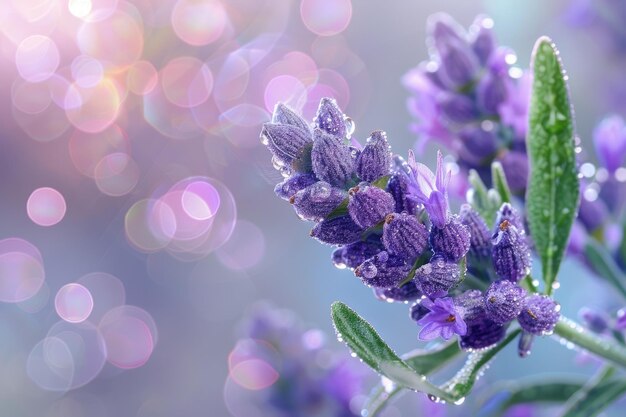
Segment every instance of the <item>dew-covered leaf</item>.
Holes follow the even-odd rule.
[[[550,39],[543,37],[536,42],[532,59],[533,82],[529,113],[529,129],[527,140],[530,170],[526,199],[527,215],[531,234],[542,263],[543,278],[549,293],[555,279],[567,244],[570,231],[577,212],[579,197],[579,186],[576,163],[573,114],[563,68],[556,48]]]
[[[498,192],[503,203],[508,202],[510,203],[512,199],[510,189],[503,167],[501,163],[496,161],[492,163],[491,169],[492,181],[494,189]]]

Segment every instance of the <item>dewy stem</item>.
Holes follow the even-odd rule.
[[[569,342],[613,363],[625,369],[626,369],[626,348],[612,341],[600,339],[597,336],[590,332],[574,321],[565,317],[561,316],[561,318],[554,328],[554,334]]]

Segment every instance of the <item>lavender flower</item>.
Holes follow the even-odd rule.
[[[290,198],[289,202],[293,205],[296,212],[303,220],[320,221],[330,214],[347,197],[347,193],[343,190],[332,186],[327,182],[319,181],[299,191]]]
[[[316,127],[333,136],[343,140],[346,136],[347,132],[346,123],[346,118],[334,99],[328,98],[322,98],[320,102],[314,122]]]
[[[391,175],[387,186],[387,190],[393,197],[395,201],[395,212],[400,213],[416,214],[417,202],[412,199],[408,194],[409,180],[407,176],[402,172]]]
[[[448,201],[447,188],[450,181],[451,172],[443,173],[443,158],[441,152],[438,152],[436,174],[431,171],[426,165],[416,162],[413,152],[409,150],[409,155],[408,164],[410,168],[410,181],[408,184],[408,195],[424,206],[433,224],[440,228],[446,225],[449,219],[449,205]]]
[[[456,215],[450,217],[448,223],[441,227],[433,225],[430,232],[429,239],[432,248],[435,253],[441,255],[451,262],[457,262],[466,255],[469,250],[471,243],[471,235],[468,227],[461,223],[460,218]]]
[[[313,171],[318,178],[329,183],[334,186],[340,187],[344,187],[352,177],[354,170],[354,161],[349,147],[343,143],[341,139],[326,132],[320,129],[314,129],[314,140],[311,153],[312,167]]]
[[[349,197],[348,210],[354,222],[363,228],[369,228],[383,221],[386,215],[393,212],[395,208],[395,202],[392,196],[388,193],[380,188],[362,183],[362,184],[349,190]]]
[[[488,258],[491,254],[491,235],[484,219],[468,204],[462,204],[460,211],[460,219],[462,224],[468,227],[470,235],[470,253],[475,259],[482,260]]]
[[[368,286],[379,288],[389,288],[397,285],[406,278],[411,268],[400,258],[383,251],[364,262],[354,270],[355,275],[361,279]]]
[[[508,280],[512,282],[517,282],[526,276],[530,272],[531,260],[530,251],[524,238],[513,224],[507,220],[503,220],[500,224],[498,230],[494,235],[492,241],[493,246],[492,251],[492,259],[494,268],[496,273],[500,278]]]
[[[410,262],[421,255],[428,246],[428,232],[425,226],[413,215],[403,213],[399,214],[390,214],[385,217],[385,223],[383,227],[383,232],[382,241],[388,251]]]
[[[447,295],[448,291],[459,284],[461,279],[461,272],[458,265],[454,263],[447,262],[443,256],[439,255],[434,255],[430,262],[418,268],[415,274],[415,280],[416,284],[423,294],[433,299]]]
[[[420,319],[417,323],[423,326],[418,336],[420,340],[432,340],[438,337],[448,340],[455,334],[460,335],[465,335],[467,331],[467,326],[451,298],[439,298],[433,301],[427,298],[425,298],[420,301],[421,306],[426,308],[431,311]]]
[[[460,338],[460,347],[466,350],[483,349],[494,345],[503,339],[506,331],[505,327],[495,322],[489,318],[486,312],[483,294],[477,290],[469,290],[454,299],[455,305],[457,305],[460,313],[467,325],[467,333]]]
[[[404,302],[417,300],[422,297],[422,293],[416,285],[414,281],[410,281],[399,287],[381,288],[374,288],[374,294],[378,299],[389,302]]]
[[[609,320],[605,312],[598,311],[585,307],[583,307],[579,312],[579,316],[582,320],[587,328],[594,332],[599,334],[603,333],[609,329]]]
[[[272,117],[272,123],[277,124],[286,125],[290,125],[301,129],[305,131],[309,131],[310,127],[306,120],[299,115],[283,103],[278,103],[275,107]]]
[[[274,190],[276,195],[281,198],[285,200],[289,200],[293,196],[299,191],[304,189],[309,186],[317,182],[316,176],[312,173],[308,173],[306,174],[297,174],[285,179],[284,181],[276,185]]]
[[[357,157],[355,163],[355,168],[357,176],[362,180],[368,182],[372,182],[384,176],[389,174],[391,162],[391,156],[385,132],[380,131],[374,131],[367,140],[366,144]]]
[[[310,235],[322,242],[333,245],[343,245],[353,243],[360,240],[364,231],[365,230],[355,223],[349,215],[344,215],[330,219],[326,219],[317,224],[311,231]]]
[[[384,248],[379,240],[375,239],[368,239],[368,240],[356,242],[339,248],[334,251],[332,258],[335,265],[340,268],[348,267],[353,269],[357,267],[368,259],[384,250]]]
[[[537,335],[547,334],[551,332],[558,321],[560,316],[560,305],[549,297],[537,294],[534,294],[525,299],[523,308],[518,318],[520,325],[526,332]]]
[[[484,298],[485,309],[489,318],[497,324],[504,324],[516,318],[521,312],[526,294],[525,290],[519,286],[507,280],[500,280],[491,284],[485,293]]]
[[[262,141],[272,153],[277,163],[288,166],[293,168],[297,168],[296,163],[303,162],[307,152],[312,143],[312,139],[310,131],[295,126],[289,125],[265,123],[262,134]]]

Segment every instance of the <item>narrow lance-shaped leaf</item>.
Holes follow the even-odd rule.
[[[543,37],[536,42],[531,63],[533,75],[533,82],[529,113],[529,129],[527,140],[530,168],[530,172],[526,200],[527,215],[531,234],[542,263],[542,270],[547,292],[551,292],[567,243],[570,231],[577,212],[579,197],[579,188],[575,154],[573,114],[563,68],[555,46],[550,39]]]
[[[477,212],[484,218],[488,225],[492,225],[495,220],[497,210],[500,208],[502,201],[498,192],[492,189],[488,189],[478,174],[476,170],[470,170],[468,179],[472,187],[472,192],[469,196],[468,203],[470,203]]]
[[[603,410],[626,393],[626,380],[614,380],[605,381],[590,389],[584,399],[575,407],[566,410],[562,417],[592,417],[597,415]]]
[[[502,164],[496,161],[492,163],[491,169],[493,188],[499,193],[502,203],[511,202],[512,200],[511,193]]]

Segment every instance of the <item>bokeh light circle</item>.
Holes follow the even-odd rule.
[[[31,115],[35,115],[45,111],[52,104],[52,98],[49,87],[45,81],[37,83],[28,82],[20,79],[16,79],[11,88],[11,96],[13,105],[18,109],[23,112]]]
[[[0,301],[15,303],[26,300],[34,296],[40,289],[44,283],[45,274],[40,252],[31,244],[21,239],[10,238],[0,241]]]
[[[263,257],[265,250],[265,239],[261,230],[253,223],[243,220],[238,220],[232,235],[226,243],[216,251],[217,258],[222,264],[230,269],[237,270],[244,270],[253,267],[260,262]]]
[[[111,79],[103,78],[99,83],[89,87],[84,87],[76,83],[72,84],[68,89],[65,97],[64,104],[66,115],[71,124],[82,131],[90,133],[97,133],[102,131],[114,123],[118,116],[120,110],[121,100],[118,88]]]
[[[120,279],[110,274],[102,272],[95,272],[85,275],[76,281],[79,284],[86,288],[91,294],[93,301],[93,307],[90,316],[90,320],[96,323],[110,310],[114,308],[125,304],[126,296],[125,287]]]
[[[181,200],[183,210],[192,218],[198,220],[206,220],[214,216],[219,209],[220,201],[220,197],[218,192],[214,186],[209,182],[202,180],[197,181],[193,181],[186,186],[183,192]]]
[[[71,68],[72,76],[78,86],[87,88],[95,86],[102,80],[104,73],[103,65],[95,59],[86,55],[79,55],[72,60]]]
[[[148,61],[136,61],[129,69],[127,75],[127,86],[130,91],[138,95],[145,95],[154,89],[158,81],[158,75],[157,71],[152,63]]]
[[[179,0],[174,7],[171,16],[171,24],[177,36],[182,40],[190,45],[199,46],[206,45],[213,42],[219,38],[224,31],[228,18],[227,14],[221,2],[214,0]]]
[[[81,174],[91,178],[95,178],[95,171],[96,167],[104,157],[116,153],[121,153],[128,154],[130,151],[130,145],[128,137],[125,131],[120,128],[118,124],[113,124],[101,132],[93,133],[89,133],[76,129],[74,131],[70,137],[68,145],[71,160],[75,167]]]
[[[55,297],[55,309],[58,315],[64,320],[70,323],[79,323],[85,321],[89,316],[93,310],[94,302],[91,294],[87,288],[80,284],[76,283],[70,283],[60,288]]]
[[[268,111],[272,111],[277,102],[281,102],[286,104],[295,109],[301,109],[307,100],[307,93],[305,85],[298,79],[290,75],[280,75],[270,80],[266,87],[264,96],[265,100],[265,106]]]
[[[265,361],[261,359],[247,359],[236,364],[230,371],[229,375],[236,383],[245,388],[251,390],[260,390],[268,387],[274,384],[278,379],[279,375],[273,367]]]
[[[172,210],[169,206],[158,199],[144,199],[136,202],[127,212],[125,218],[125,228],[126,236],[130,244],[137,249],[143,252],[153,252],[165,248],[172,238],[175,232],[176,226],[176,218]]]
[[[351,0],[302,0],[300,8],[301,17],[306,27],[315,34],[322,36],[331,36],[340,33],[346,29],[350,22],[352,15],[352,5]]]
[[[47,337],[35,345],[29,354],[26,365],[26,370],[30,379],[42,389],[52,391],[59,391],[63,392],[71,389],[74,372],[74,359],[68,345],[62,339],[54,337]]]
[[[107,348],[107,361],[118,368],[125,369],[132,369],[144,365],[150,358],[157,340],[156,324],[150,315],[146,311],[134,306],[120,306],[108,312],[100,321],[99,328]]]
[[[185,56],[176,58],[168,62],[165,67],[161,70],[160,75],[161,86],[166,97],[170,102],[180,107],[187,108],[194,107],[206,101],[209,97],[213,87],[213,77],[211,72],[206,64],[194,57]]]
[[[84,18],[88,16],[92,10],[92,0],[69,0],[68,5],[68,9],[70,13],[74,16],[78,18]]]
[[[94,169],[94,175],[97,187],[103,193],[110,196],[120,196],[128,194],[136,185],[139,179],[139,169],[135,161],[128,154],[119,152],[107,155],[101,159]]]
[[[15,62],[20,76],[26,80],[32,82],[39,82],[47,79],[52,76],[58,67],[60,60],[60,56],[59,51],[54,41],[49,37],[42,35],[34,35],[28,37],[21,42],[18,47],[15,54]]]
[[[27,213],[30,219],[38,225],[46,227],[54,225],[58,223],[64,218],[67,208],[65,200],[62,194],[58,191],[49,187],[43,187],[37,189],[32,192],[27,201]]]

